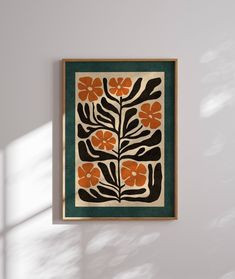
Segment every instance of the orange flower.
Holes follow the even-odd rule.
[[[116,139],[114,138],[112,133],[108,131],[97,131],[94,137],[93,135],[91,140],[93,145],[99,148],[100,149],[112,150],[114,146],[115,142],[116,144]]]
[[[139,186],[143,186],[146,180],[146,175],[145,177],[146,172],[146,168],[142,163],[138,164],[137,162],[133,161],[126,161],[122,164],[121,175],[123,180],[124,180],[126,185],[131,186],[135,186],[133,185]]]
[[[88,188],[92,186],[95,186],[99,181],[100,174],[100,170],[97,168],[91,163],[86,163],[79,167],[78,168],[78,175],[79,179],[78,181],[79,185],[83,187]]]
[[[99,98],[96,96],[102,96],[103,92],[102,87],[101,89],[102,84],[101,80],[99,78],[95,78],[94,80],[90,77],[82,77],[80,78],[79,79],[78,85],[79,93],[79,98],[83,101],[87,99],[91,102],[96,100]]]
[[[143,104],[141,107],[142,112],[139,112],[139,117],[142,118],[141,121],[142,124],[146,127],[150,126],[151,130],[152,129],[159,127],[161,124],[162,123],[158,120],[161,119],[161,113],[159,112],[161,109],[161,105],[159,102],[155,102],[151,105],[148,103]]]
[[[132,83],[130,78],[120,78],[114,79],[116,78],[111,78],[109,81],[110,91],[112,94],[116,94],[118,96],[127,95],[129,92],[130,86],[131,88]]]

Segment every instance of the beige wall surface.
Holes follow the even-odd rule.
[[[233,0],[188,1],[132,0],[121,1],[107,0],[48,0],[0,0],[0,207],[0,279],[50,279],[54,278],[73,279],[91,279],[95,278],[122,279],[235,279],[235,174],[234,170],[235,126],[233,122],[235,115],[235,19],[234,14],[235,4]],[[179,61],[179,221],[119,221],[79,222],[64,224],[61,220],[61,172],[60,163],[61,153],[60,144],[61,71],[60,58],[158,58],[177,57]]]

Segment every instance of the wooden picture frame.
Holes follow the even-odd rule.
[[[178,120],[177,105],[178,59],[63,59],[63,102],[62,112],[63,150],[62,171],[63,191],[63,209],[62,216],[63,220],[173,220],[178,219],[177,151],[177,126]]]

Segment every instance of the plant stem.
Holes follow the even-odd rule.
[[[121,179],[120,175],[121,177],[120,170],[120,160],[121,162],[120,158],[121,152],[120,153],[121,145],[120,147],[121,141],[121,129],[122,113],[122,97],[120,97],[120,104],[119,119],[118,136],[118,155],[117,153],[118,159],[117,158],[118,162],[118,178],[119,194],[119,204],[121,201]]]

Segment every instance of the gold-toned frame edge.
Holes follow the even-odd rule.
[[[178,220],[178,58],[162,58],[154,59],[156,58],[142,59],[106,59],[108,58],[102,59],[80,59],[64,58],[61,60],[62,64],[62,112],[61,116],[62,134],[62,160],[61,158],[62,166],[62,176],[61,174],[62,182],[62,221],[73,221],[106,220],[115,221],[119,220],[126,221],[133,221],[142,220],[157,221],[155,220],[163,221]],[[174,217],[66,217],[65,214],[65,170],[64,166],[65,162],[65,116],[66,112],[65,101],[66,87],[65,68],[67,62],[104,62],[102,61],[108,62],[117,61],[121,62],[130,61],[136,62],[140,61],[167,62],[174,62],[174,72],[175,76],[174,81],[175,82],[174,89],[174,98],[175,96],[174,105],[174,111],[175,109],[174,118],[174,139],[175,137],[174,146]]]

